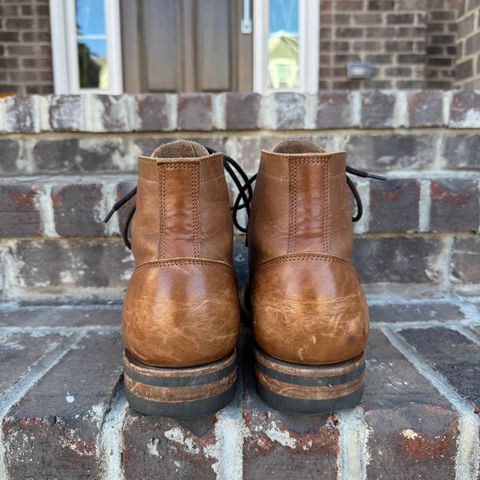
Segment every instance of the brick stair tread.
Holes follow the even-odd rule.
[[[243,478],[289,479],[296,475],[305,478],[450,478],[473,479],[478,472],[480,387],[480,331],[479,298],[452,297],[405,299],[373,294],[370,298],[372,326],[367,353],[368,367],[365,393],[361,406],[353,410],[317,416],[290,415],[268,409],[255,392],[251,358],[251,331],[244,327],[240,342],[241,368],[239,387],[234,402],[216,415],[194,419],[177,420],[139,415],[127,407],[121,380],[120,358],[122,347],[119,325],[120,305],[113,303],[62,305],[26,305],[4,304],[0,308],[0,415],[3,421],[0,439],[0,477],[19,478]]]

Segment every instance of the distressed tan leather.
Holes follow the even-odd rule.
[[[352,248],[352,222],[348,199],[348,189],[345,178],[346,156],[345,152],[327,153],[309,142],[288,141],[280,143],[273,152],[262,151],[260,165],[252,204],[248,235],[250,263],[250,303],[255,339],[262,349],[273,356],[286,361],[307,364],[329,364],[351,359],[363,352],[368,334],[368,309],[357,274],[351,262]]]
[[[167,143],[154,151],[151,157],[140,157],[135,215],[132,222],[132,250],[135,260],[135,270],[128,284],[122,315],[122,325],[124,340],[127,350],[140,361],[148,365],[172,367],[195,366],[219,360],[231,352],[235,345],[239,326],[239,311],[235,278],[232,267],[233,226],[229,208],[228,191],[224,175],[222,154],[209,154],[204,147],[194,142]]]

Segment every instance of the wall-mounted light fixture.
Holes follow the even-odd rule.
[[[361,62],[349,61],[346,66],[347,72],[347,78],[352,79],[366,79],[372,77],[374,69],[370,64],[365,62]]]

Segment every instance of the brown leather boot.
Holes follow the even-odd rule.
[[[235,348],[239,326],[239,311],[235,278],[232,266],[233,229],[229,206],[228,192],[223,169],[223,156],[218,153],[210,154],[200,143],[180,141],[162,145],[154,151],[150,157],[139,157],[139,166],[136,207],[132,222],[132,249],[135,260],[135,269],[128,284],[123,310],[122,321],[125,350],[123,361],[125,385],[130,406],[143,413],[176,417],[204,415],[213,412],[226,405],[233,398],[236,378],[236,357]]]
[[[284,141],[271,152],[263,151],[251,208],[251,217],[248,230],[251,291],[250,302],[256,346],[255,350],[257,385],[260,394],[266,402],[276,409],[304,413],[319,413],[352,407],[361,400],[364,380],[364,350],[367,339],[369,318],[367,304],[356,272],[352,264],[352,220],[348,199],[346,176],[346,153],[326,153],[313,143],[297,141]],[[368,175],[349,168],[354,173]]]

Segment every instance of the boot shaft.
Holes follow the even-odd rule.
[[[219,154],[210,154],[200,145],[192,152],[191,142],[182,149],[176,143],[174,149],[167,144],[156,150],[151,157],[139,157],[138,185],[135,214],[132,223],[132,249],[137,266],[147,262],[165,259],[187,257],[220,260],[231,263],[233,238],[231,217],[229,207],[228,190],[223,171],[223,156]]]
[[[296,150],[301,150],[301,146],[311,149],[312,145],[305,142],[284,142],[273,152],[262,151],[260,164],[252,206],[252,211],[249,229],[249,240],[253,262],[262,262],[286,254],[316,253],[351,259],[352,241],[352,224],[345,173],[346,165],[346,152],[330,153],[319,151],[312,153],[290,153],[288,146],[294,145]],[[284,153],[282,148],[283,144],[287,144]]]

